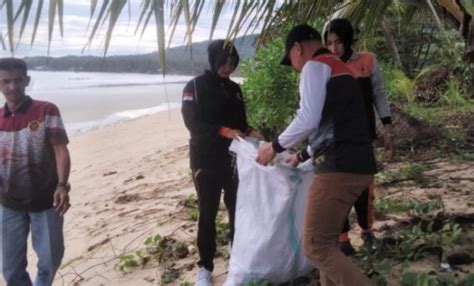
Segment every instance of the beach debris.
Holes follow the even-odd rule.
[[[151,277],[146,277],[142,279],[146,281],[148,281],[146,282],[152,283],[156,280],[155,279]]]
[[[140,180],[146,178],[142,175],[137,175],[139,176],[136,176],[135,180]]]
[[[117,197],[114,202],[117,204],[125,204],[131,202],[140,200],[142,198],[137,194],[126,194]]]
[[[103,174],[104,178],[106,176],[114,175],[117,174],[117,171],[110,171],[112,172],[105,173]]]
[[[87,251],[89,252],[109,242],[110,242],[110,238],[107,238],[103,240],[88,247]]]

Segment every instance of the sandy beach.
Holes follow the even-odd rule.
[[[194,285],[197,257],[195,245],[196,224],[189,212],[188,196],[195,193],[188,165],[188,142],[189,134],[183,123],[179,108],[163,112],[73,136],[69,146],[73,163],[70,181],[72,185],[71,198],[72,207],[65,217],[65,237],[66,251],[62,266],[53,285],[161,285],[163,280],[171,280],[170,285]],[[431,168],[429,175],[438,177],[440,185],[433,188],[408,185],[378,188],[382,194],[401,194],[423,200],[430,199],[434,196],[442,197],[447,215],[454,214],[472,215],[474,211],[471,201],[473,197],[472,164],[467,162],[454,165],[441,160],[427,162]],[[184,245],[185,251],[178,257],[169,257],[165,255],[160,263],[153,258],[157,251],[150,253],[143,241],[158,234],[163,238],[175,240]],[[216,265],[213,275],[214,285],[223,285],[227,274],[226,262],[222,256],[216,259]],[[375,225],[376,234],[380,236],[401,218],[390,217],[378,220]],[[30,246],[28,266],[31,276],[35,276],[36,257]],[[132,255],[137,266],[128,265],[120,269],[126,255]],[[423,261],[422,270],[436,269],[440,264]],[[389,171],[399,168],[400,163],[386,166]],[[225,208],[221,208],[220,216],[225,220]],[[354,239],[356,247],[362,243]],[[183,250],[173,249],[174,254]],[[141,261],[140,255],[146,256]],[[359,237],[354,233],[353,238]]]
[[[155,261],[150,261],[146,267],[136,267],[131,270],[119,271],[118,265],[122,256],[144,248],[144,240],[153,235],[170,236],[193,245],[195,233],[195,223],[186,217],[185,207],[180,204],[186,196],[195,192],[192,183],[188,166],[188,153],[187,149],[188,133],[184,126],[179,109],[175,109],[169,112],[164,112],[82,134],[72,137],[69,146],[73,162],[70,182],[72,186],[71,197],[72,207],[65,217],[65,237],[66,251],[62,266],[53,285],[158,285],[162,274]],[[196,261],[196,255],[190,255],[172,267],[184,266],[191,271],[180,276],[177,283],[194,280],[192,268]],[[224,279],[224,265],[221,260],[214,273],[217,285],[222,284],[219,279]],[[30,250],[29,261],[30,272],[34,278],[35,254]],[[162,265],[168,264],[163,260]]]

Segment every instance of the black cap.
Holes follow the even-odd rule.
[[[285,54],[280,63],[282,65],[286,65],[291,66],[291,61],[289,57],[289,53],[294,44],[295,43],[299,43],[310,40],[316,40],[321,41],[321,36],[318,31],[317,31],[312,27],[303,23],[302,25],[298,25],[293,28],[287,35],[285,42]]]

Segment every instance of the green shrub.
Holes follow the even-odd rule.
[[[270,140],[279,134],[287,125],[291,120],[297,108],[299,100],[298,89],[298,74],[288,67],[281,66],[280,62],[284,49],[284,39],[281,37],[269,41],[266,46],[259,49],[256,53],[253,59],[244,61],[241,66],[241,71],[245,80],[242,86],[243,92],[246,102],[247,115],[249,120],[250,125],[262,131],[265,137]]]
[[[459,83],[454,79],[450,79],[447,84],[447,89],[445,93],[441,96],[441,102],[448,105],[448,106],[453,107],[462,106],[466,104],[467,100],[464,95],[467,92],[461,88]]]
[[[407,103],[412,104],[415,100],[415,81],[406,77],[405,78],[401,78],[396,81],[395,80],[395,85],[398,92],[403,100]]]
[[[394,101],[400,101],[401,99],[400,94],[396,86],[396,82],[401,79],[406,78],[404,72],[394,66],[394,64],[385,62],[380,62],[380,68],[382,72],[383,76],[385,89],[389,100]]]

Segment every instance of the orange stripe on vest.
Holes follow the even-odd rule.
[[[317,56],[313,58],[313,60],[318,61],[327,65],[331,68],[331,77],[333,77],[341,75],[349,75],[355,77],[355,76],[351,70],[351,69],[346,66],[338,57],[332,54],[323,54]]]
[[[372,53],[362,52],[364,53],[360,53],[356,59],[349,59],[346,63],[346,64],[353,72],[356,78],[370,78],[372,74],[372,69],[374,60],[374,56]]]

